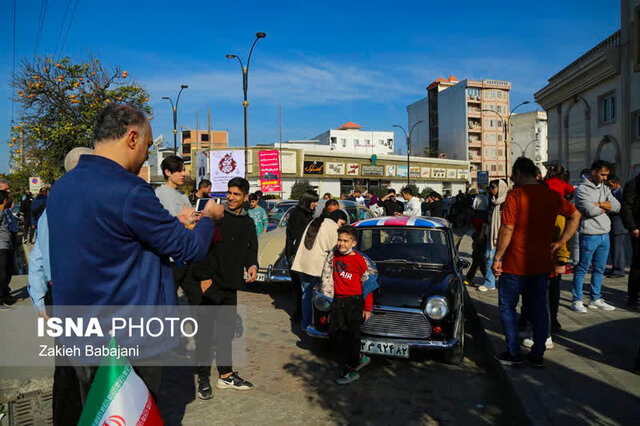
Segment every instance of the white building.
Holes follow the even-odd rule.
[[[511,116],[510,148],[511,152],[511,166],[518,157],[524,156],[533,160],[540,169],[545,173],[543,164],[547,162],[548,158],[548,143],[547,114],[543,111],[533,111],[519,114],[515,113]]]
[[[352,122],[347,122],[336,129],[330,129],[308,141],[291,141],[287,147],[304,147],[300,144],[315,145],[314,150],[319,151],[331,151],[375,155],[393,154],[394,144],[394,135],[393,131],[362,131],[360,126]]]
[[[569,169],[573,184],[579,179],[579,172],[599,158],[614,164],[614,171],[623,181],[629,179],[640,170],[640,0],[621,0],[621,29],[607,38],[550,78],[547,85],[535,94],[536,101],[547,111],[549,131],[549,160],[559,162]]]

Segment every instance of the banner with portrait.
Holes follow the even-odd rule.
[[[244,151],[240,149],[231,149],[229,150],[224,150],[210,151],[210,175],[212,183],[212,192],[226,192],[228,188],[227,184],[229,180],[235,177],[245,177],[245,171]]]

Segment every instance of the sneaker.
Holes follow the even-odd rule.
[[[243,379],[236,373],[238,372],[233,372],[229,377],[225,378],[219,378],[217,382],[216,387],[220,389],[252,390],[255,386],[250,382]]]
[[[370,364],[371,360],[371,358],[363,354],[362,355],[358,365],[355,369],[355,371],[359,371]]]
[[[9,295],[2,299],[2,304],[7,306],[11,306],[15,304],[17,302],[17,298],[13,296]]]
[[[342,376],[336,379],[336,383],[342,385],[350,384],[351,383],[359,379],[361,375],[357,372],[359,371],[352,370],[354,371],[348,371]]]
[[[522,345],[523,347],[528,348],[532,348],[534,343],[532,338],[527,338],[523,340]],[[545,342],[545,345],[546,349],[551,349],[554,347],[553,342],[551,337],[548,337]]]
[[[198,383],[197,394],[199,399],[206,400],[213,398],[212,388],[210,384],[210,381],[208,377],[202,377],[198,376]]]
[[[519,353],[520,354],[512,355],[510,352],[506,351],[504,353],[494,356],[495,359],[503,365],[509,366],[516,365],[520,365],[524,363],[524,359],[523,355]]]
[[[574,312],[581,313],[587,313],[587,310],[582,301],[574,301],[572,304],[572,309]]]
[[[495,287],[487,287],[484,285],[482,285],[478,287],[478,291],[484,292],[492,290],[495,290]]]
[[[530,353],[525,356],[527,363],[534,367],[539,368],[544,368],[544,364],[543,357],[539,357],[535,356]]]
[[[615,307],[606,303],[602,298],[599,299],[590,301],[589,306],[590,308],[597,309],[601,309],[605,311],[611,311],[615,310]]]

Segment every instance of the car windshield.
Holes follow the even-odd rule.
[[[269,223],[275,224],[279,223],[284,214],[295,204],[279,204],[269,211],[268,215],[268,219]]]
[[[448,239],[445,231],[436,229],[414,228],[371,228],[369,229],[358,229],[358,236],[357,247],[374,261],[379,262],[412,262],[424,264],[445,265],[450,264],[450,248]]]

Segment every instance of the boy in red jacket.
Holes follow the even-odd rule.
[[[367,265],[363,256],[353,250],[356,245],[356,233],[354,228],[350,226],[342,226],[338,231],[337,250],[334,255],[333,264],[333,272],[334,294],[331,314],[329,318],[329,333],[330,337],[346,360],[346,366],[342,376],[335,381],[339,384],[347,384],[359,379],[359,371],[370,363],[370,358],[360,352],[361,344],[361,323],[370,317],[373,301],[371,292],[364,301],[363,297],[362,279],[367,271]]]

